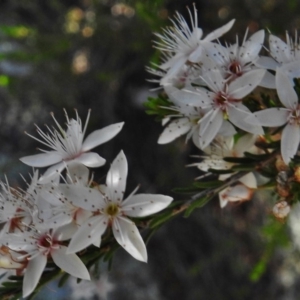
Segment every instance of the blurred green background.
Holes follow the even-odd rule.
[[[194,2],[198,10],[199,23],[205,34],[235,18],[236,22],[232,30],[223,38],[234,43],[237,33],[241,41],[248,26],[250,34],[262,28],[284,37],[286,29],[293,35],[295,30],[300,27],[300,3],[294,0],[203,0],[199,1],[155,0],[141,1],[77,0],[50,0],[44,1],[22,0],[1,0],[0,5],[0,134],[1,141],[0,160],[2,175],[6,174],[12,186],[21,184],[19,173],[26,174],[32,170],[18,161],[19,157],[36,153],[37,142],[25,135],[24,130],[35,135],[34,122],[42,128],[44,123],[54,125],[49,112],[54,112],[59,122],[64,122],[63,108],[73,117],[75,107],[84,121],[90,107],[92,112],[88,133],[113,123],[125,121],[125,126],[119,135],[96,150],[108,160],[106,166],[94,172],[96,180],[102,179],[115,156],[123,149],[128,159],[129,171],[127,193],[140,183],[140,192],[164,193],[172,195],[177,200],[185,197],[171,192],[172,188],[187,186],[199,175],[196,168],[185,168],[187,164],[194,162],[190,155],[200,155],[198,150],[180,139],[169,145],[158,145],[157,140],[162,128],[152,117],[145,114],[143,104],[148,96],[155,96],[157,92],[148,91],[157,86],[146,81],[153,77],[145,71],[145,67],[150,65],[150,61],[158,62],[159,52],[153,48],[154,32],[161,32],[161,27],[171,25],[169,19],[177,10],[188,19],[187,5],[191,8]],[[180,216],[159,230],[148,245],[149,259],[148,264],[139,263],[122,250],[118,251],[111,271],[108,275],[109,280],[114,286],[106,298],[114,300],[175,300],[273,299],[300,299],[299,251],[291,239],[288,226],[271,219],[272,199],[266,194],[241,205],[228,207],[221,210],[217,199],[187,219]],[[92,296],[87,292],[85,297],[77,292],[71,298],[71,287],[61,291],[53,284],[45,289],[38,299],[105,299],[105,289],[109,289],[104,279],[96,295]],[[100,273],[106,273],[106,266],[101,265]]]

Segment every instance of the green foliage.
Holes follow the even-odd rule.
[[[289,236],[287,232],[287,228],[286,224],[281,222],[273,217],[270,217],[265,226],[261,229],[262,237],[266,243],[262,254],[260,259],[255,265],[252,270],[249,276],[250,280],[255,282],[259,280],[267,270],[268,264],[274,253],[274,251],[280,247],[285,247],[289,246],[290,242]]]
[[[170,114],[172,114],[172,110],[171,110],[168,108],[172,106],[172,102],[170,102],[168,98],[163,96],[164,95],[161,95],[157,98],[155,98],[149,97],[147,102],[144,103],[144,104],[146,108],[146,113],[149,115],[156,115],[156,120],[161,120],[165,117]]]
[[[201,208],[207,204],[213,198],[214,194],[209,194],[205,196],[195,200],[189,205],[184,214],[184,217],[189,217],[193,211],[197,208]]]

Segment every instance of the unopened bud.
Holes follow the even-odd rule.
[[[281,156],[277,156],[276,159],[275,165],[277,170],[280,171],[287,171],[288,169],[288,167],[283,160]]]
[[[300,168],[298,165],[296,168],[295,166],[294,173],[294,180],[298,182],[300,182]]]
[[[282,201],[280,202],[279,202],[274,206],[272,211],[275,217],[279,219],[283,219],[286,218],[290,211],[290,206],[286,201]]]

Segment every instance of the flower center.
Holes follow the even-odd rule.
[[[239,62],[237,61],[232,61],[230,65],[229,64],[229,69],[230,73],[231,73],[237,76],[241,76],[242,74],[242,68]]]
[[[300,125],[300,105],[298,105],[297,108],[291,111],[290,112],[289,119],[289,123],[292,124],[296,125]]]
[[[59,245],[57,241],[48,233],[47,233],[40,236],[37,241],[37,245],[40,252],[44,255],[49,255],[52,249],[56,249],[59,248]]]
[[[112,217],[116,216],[119,212],[119,208],[117,204],[113,203],[109,204],[106,208],[106,210],[105,210],[108,215]]]
[[[216,96],[214,100],[216,106],[220,108],[225,114],[226,112],[227,105],[230,99],[229,100],[227,94],[223,93],[225,92],[219,92]]]

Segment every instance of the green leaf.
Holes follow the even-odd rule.
[[[270,156],[270,154],[253,154],[248,152],[244,152],[245,157],[251,158],[253,160],[258,161],[262,161],[268,159]]]
[[[208,168],[208,172],[215,174],[219,174],[219,175],[223,174],[227,174],[234,173],[234,170],[233,169],[223,170],[219,170],[210,168],[209,170]]]
[[[64,275],[63,273],[63,277],[62,275],[58,283],[58,287],[63,287],[64,285],[67,281],[70,276],[70,274],[66,273]]]
[[[251,164],[247,165],[240,165],[232,166],[232,168],[230,168],[234,171],[254,171],[256,169],[256,165],[254,164]]]
[[[167,221],[171,218],[172,218],[173,214],[172,216],[172,211],[167,211],[163,213],[162,213],[155,217],[150,221],[149,226],[150,228],[154,228],[162,224]]]
[[[204,196],[192,202],[188,208],[187,208],[185,212],[184,217],[189,217],[192,212],[197,208],[200,208],[206,205],[213,197],[211,196]]]
[[[223,184],[224,184],[224,182],[219,180],[215,180],[213,181],[209,181],[195,182],[193,185],[198,188],[203,189],[213,188],[218,187]]]
[[[227,162],[236,163],[253,163],[253,160],[249,160],[249,158],[245,157],[224,157],[223,160]]]

